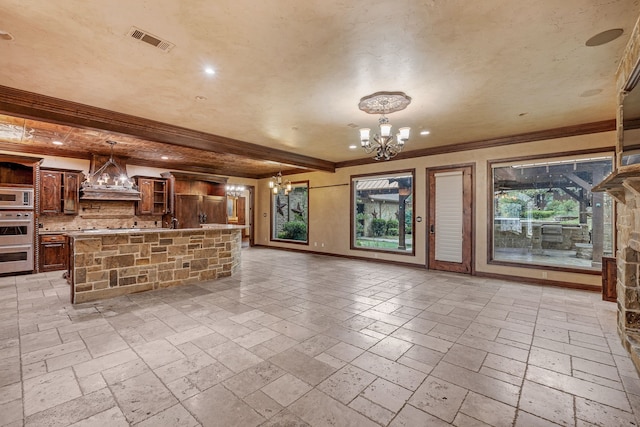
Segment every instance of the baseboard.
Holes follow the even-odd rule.
[[[516,282],[521,282],[542,285],[566,288],[598,292],[602,290],[601,286],[595,285],[580,284],[572,282],[559,281],[518,276],[499,274],[475,271],[475,276],[479,277],[513,281]]]
[[[602,292],[602,286],[581,284],[571,282],[559,281],[501,274],[482,272],[476,270],[472,276],[484,278],[491,278],[501,280],[506,280],[521,283],[528,283],[540,285],[559,287],[597,292]],[[314,251],[257,244],[253,247],[258,247],[288,251],[336,257],[340,258],[357,260],[378,263],[391,264],[437,272],[437,270],[427,270],[423,264],[417,264],[394,261],[390,260],[376,259],[369,258],[350,255],[336,254]]]

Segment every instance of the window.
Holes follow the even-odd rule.
[[[591,193],[591,189],[612,171],[612,156],[590,156],[522,161],[491,165],[492,177],[492,221],[490,225],[492,236],[492,248],[491,261],[502,263],[519,263],[572,270],[601,270],[601,257],[613,255],[613,202],[606,193]]]
[[[272,214],[271,239],[274,240],[308,244],[308,181],[304,182],[292,183],[291,191],[287,192],[283,191],[271,195],[272,201]]]
[[[389,173],[382,175],[352,176],[351,181],[352,209],[351,221],[352,225],[351,244],[352,249],[370,250],[409,254],[414,254],[413,223],[413,204],[414,196],[413,192],[414,170]]]

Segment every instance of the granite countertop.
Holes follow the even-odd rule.
[[[161,232],[168,231],[173,231],[172,229],[164,228],[120,228],[118,229],[97,229],[75,230],[68,230],[62,233],[72,236],[82,236],[101,235],[118,234],[141,233]]]
[[[115,233],[120,234],[129,232],[154,231],[152,232],[165,231],[171,230],[167,228],[126,228],[112,229],[106,228],[108,229],[79,229],[75,230],[71,229],[65,230],[44,230],[40,229],[38,233],[40,235],[48,235],[71,234],[77,235],[80,234],[110,234]]]
[[[40,229],[38,232],[38,233],[40,236],[45,235],[56,235],[65,234],[69,232],[70,231],[64,230],[44,230]],[[76,230],[79,231],[81,230]]]
[[[248,228],[248,225],[226,224],[201,224],[201,228],[212,229],[232,230],[235,229],[243,229]]]
[[[246,228],[246,226],[229,224],[204,224],[199,228],[185,228],[181,229],[159,228],[130,228],[108,229],[90,229],[82,230],[44,231],[39,234],[65,234],[74,237],[84,237],[108,235],[114,234],[145,233],[172,232],[195,231],[200,231],[204,229],[225,230],[240,230]]]

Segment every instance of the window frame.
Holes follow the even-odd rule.
[[[415,200],[416,190],[416,168],[363,174],[351,175],[349,184],[350,192],[350,249],[376,253],[383,253],[407,256],[415,256],[416,237],[415,236],[415,208],[416,204]],[[401,250],[370,248],[355,245],[356,241],[356,228],[355,224],[357,207],[355,198],[356,186],[357,180],[361,178],[371,178],[376,177],[380,179],[398,177],[411,176],[411,224],[412,231],[411,236],[411,249]]]
[[[274,236],[275,226],[274,228],[276,209],[274,209],[275,202],[278,195],[282,197],[290,197],[279,194],[275,194],[270,190],[270,242],[278,242],[296,244],[309,246],[309,224],[310,220],[309,201],[309,180],[299,181],[291,182],[292,191],[297,187],[306,186],[306,204],[307,208],[306,217],[306,240],[282,239]]]
[[[615,167],[615,154],[611,148],[599,148],[595,149],[553,153],[488,160],[487,165],[487,264],[492,265],[554,271],[592,275],[602,275],[602,269],[592,269],[555,265],[536,264],[523,262],[494,259],[494,228],[495,216],[494,193],[494,168],[502,166],[508,166],[525,161],[535,163],[539,163],[578,159],[592,157],[611,157],[611,174]],[[612,205],[612,231],[612,253],[616,253],[616,205],[615,201]],[[599,183],[593,183],[594,186]]]

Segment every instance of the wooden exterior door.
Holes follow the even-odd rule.
[[[426,268],[438,270],[471,274],[473,267],[473,250],[472,246],[473,226],[473,165],[468,165],[427,169],[428,189],[428,264]]]

